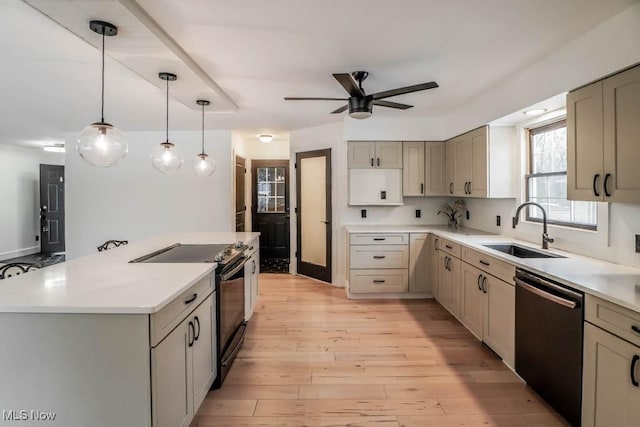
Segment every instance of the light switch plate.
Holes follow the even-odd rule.
[[[640,253],[640,235],[636,234],[635,237],[635,251],[636,253]]]

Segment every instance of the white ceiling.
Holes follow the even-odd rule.
[[[284,96],[344,97],[345,92],[330,74],[363,69],[371,73],[363,85],[369,93],[434,80],[440,88],[389,99],[416,106],[404,112],[375,106],[374,115],[389,117],[445,116],[499,82],[629,6],[638,0],[548,0],[526,1],[500,0],[350,0],[303,1],[299,0],[138,0],[139,5],[206,73],[238,107],[237,112],[207,114],[207,129],[233,129],[244,135],[275,134],[341,120],[343,115],[329,115],[341,102],[284,102]],[[101,40],[87,30],[87,19],[107,19],[124,29],[114,42],[107,38],[107,60],[106,119],[124,130],[159,130],[164,128],[164,93],[152,77],[159,71],[179,70],[170,112],[172,129],[198,129],[200,116],[184,104],[209,92],[214,102],[223,99],[176,57],[115,0],[30,0],[43,9],[57,10],[58,18],[77,23],[66,29],[20,0],[1,0],[0,5],[0,55],[7,66],[0,67],[0,115],[4,118],[0,131],[0,142],[22,142],[61,139],[64,132],[79,130],[99,117],[99,51],[92,44]]]

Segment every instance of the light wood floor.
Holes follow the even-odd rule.
[[[260,279],[260,298],[249,327],[246,340],[222,388],[209,393],[193,422],[192,426],[432,426],[563,426],[564,422],[505,366],[498,357],[480,343],[440,305],[433,300],[408,300],[348,301],[343,289],[300,277],[283,274],[261,274]]]

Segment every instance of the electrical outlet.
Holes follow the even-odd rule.
[[[496,217],[496,224],[497,226],[501,226],[501,217],[502,216],[498,215]]]
[[[416,209],[415,212],[415,216],[416,218],[420,218],[421,216],[421,211],[420,209]]]
[[[466,220],[469,220],[470,218],[470,213],[467,209],[466,211]]]
[[[38,235],[35,236],[35,241],[39,241],[40,236]]]
[[[367,210],[365,209],[361,209],[361,218],[366,218],[367,216]]]
[[[640,235],[636,234],[635,237],[635,251],[636,253],[640,253]]]

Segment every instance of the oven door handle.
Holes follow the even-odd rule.
[[[534,294],[554,303],[573,309],[577,308],[577,303],[557,296],[547,292],[543,290],[533,286],[525,282],[518,278],[514,278],[517,285],[521,286],[524,289]]]
[[[221,361],[221,366],[224,367],[228,366],[233,360],[235,356],[238,352],[243,342],[244,338],[246,334],[246,323],[244,323],[240,326],[242,329],[240,338],[236,340],[236,344],[232,351],[231,351],[225,359]],[[240,333],[240,331],[237,332]]]
[[[243,268],[247,258],[246,256],[242,255],[240,258],[240,262],[238,262],[238,265],[230,271],[223,274],[221,278],[222,281],[226,281],[229,279]]]

